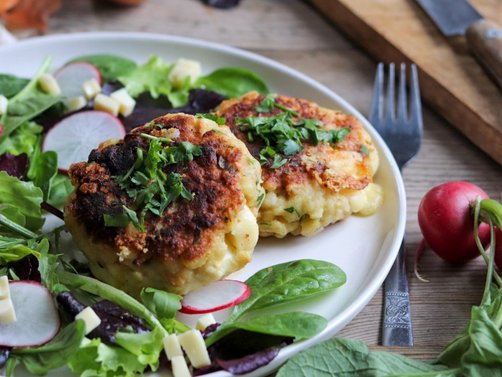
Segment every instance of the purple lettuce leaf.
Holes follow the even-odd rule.
[[[22,154],[15,156],[9,153],[5,153],[0,156],[0,171],[5,171],[11,176],[17,177],[24,180],[28,165],[28,158],[26,154]]]

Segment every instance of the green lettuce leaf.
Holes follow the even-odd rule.
[[[42,217],[40,205],[43,199],[43,194],[41,189],[37,187],[31,182],[24,182],[15,177],[9,176],[6,172],[2,171],[0,173],[0,206],[4,204],[14,206],[18,209],[18,213],[24,216],[25,220],[23,226],[32,231],[36,231],[40,229],[44,222],[44,218]],[[8,218],[9,218],[9,213],[4,213],[0,212]]]
[[[119,77],[119,81],[124,85],[131,96],[136,97],[143,93],[148,92],[153,98],[157,98],[161,95],[169,96],[173,90],[168,78],[169,73],[173,65],[165,62],[158,56],[152,56],[145,64],[136,68],[126,75]]]
[[[215,70],[211,73],[198,79],[194,86],[202,86],[209,90],[214,91],[231,98],[238,97],[243,95],[251,91],[256,91],[262,94],[267,94],[269,91],[264,81],[259,76],[252,72],[241,68],[228,67]]]
[[[72,372],[82,377],[120,377],[131,377],[144,374],[143,373],[148,366],[155,371],[158,367],[158,359],[163,346],[162,341],[163,337],[162,332],[154,330],[153,332],[138,334],[130,334],[118,333],[116,339],[121,346],[110,346],[103,343],[98,338],[91,340],[85,338],[81,345],[80,349],[73,355],[68,364]]]
[[[34,122],[25,122],[19,126],[16,130],[10,137],[3,139],[0,143],[0,155],[1,155],[7,152],[13,155],[19,155],[24,153],[31,157],[37,144],[38,136],[43,130],[42,127]]]

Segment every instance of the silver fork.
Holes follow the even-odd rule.
[[[393,63],[389,64],[386,93],[384,95],[384,63],[379,63],[377,69],[375,80],[372,106],[369,118],[370,122],[380,134],[390,149],[400,170],[416,155],[420,147],[422,135],[422,116],[417,69],[415,65],[411,65],[411,82],[409,99],[406,90],[406,66],[403,62],[400,66],[397,100],[397,115],[395,109],[395,67]],[[382,328],[382,345],[387,346],[413,346],[413,338],[407,277],[405,263],[405,237],[403,239],[398,255],[384,283],[384,308]]]

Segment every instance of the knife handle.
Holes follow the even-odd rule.
[[[502,28],[490,21],[483,19],[475,22],[466,30],[466,37],[467,43],[474,55],[492,77],[500,88],[502,88]]]

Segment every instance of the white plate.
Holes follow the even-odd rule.
[[[385,197],[383,206],[375,215],[368,217],[352,217],[329,227],[313,238],[292,237],[280,240],[264,239],[260,241],[254,253],[252,262],[242,270],[232,276],[243,280],[264,267],[291,260],[306,258],[326,260],[338,265],[347,273],[347,283],[334,293],[303,306],[303,310],[323,315],[330,321],[327,328],[312,339],[288,346],[268,365],[248,375],[262,376],[272,372],[294,354],[334,335],[348,323],[370,300],[381,285],[395,258],[404,232],[406,211],[406,201],[403,183],[398,169],[390,152],[380,137],[368,122],[355,108],[329,89],[301,73],[279,63],[252,53],[218,44],[186,38],[140,33],[84,33],[35,38],[6,46],[0,46],[0,72],[32,77],[45,57],[53,56],[53,66],[58,67],[70,59],[83,54],[105,53],[126,56],[142,64],[151,55],[156,54],[168,61],[183,57],[201,61],[205,73],[224,65],[248,68],[263,77],[272,91],[287,95],[305,98],[316,102],[325,107],[337,109],[355,115],[371,135],[378,148],[381,160],[380,167],[375,179],[384,189]],[[215,377],[230,376],[225,371],[210,374]]]

